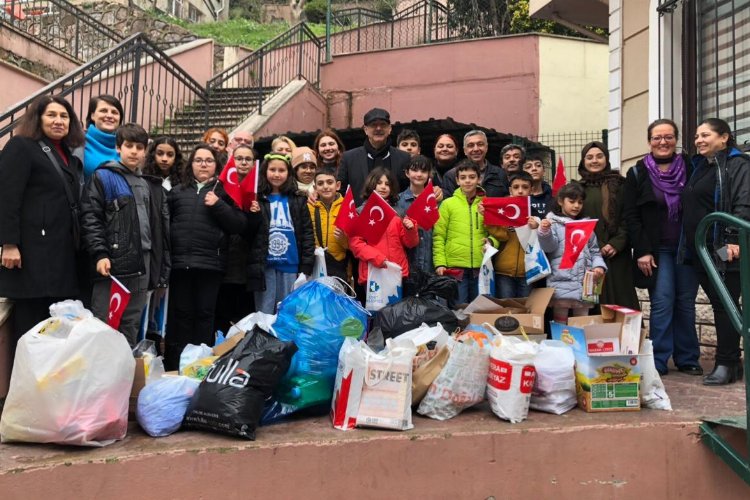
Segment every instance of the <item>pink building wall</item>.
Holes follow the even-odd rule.
[[[265,123],[260,129],[254,131],[255,137],[264,137],[283,134],[290,131],[298,132],[319,130],[325,126],[326,112],[326,102],[324,97],[310,86],[306,84],[300,91],[284,103]]]
[[[46,81],[13,65],[0,60],[0,82],[2,82],[2,92],[0,92],[0,110],[5,110],[27,98],[48,84]]]

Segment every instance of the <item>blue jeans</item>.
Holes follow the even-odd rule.
[[[698,287],[698,280],[693,266],[676,264],[676,249],[660,248],[658,256],[658,265],[655,285],[648,290],[651,303],[650,322],[650,337],[653,343],[655,364],[658,371],[666,373],[668,360],[672,357],[677,367],[690,366],[699,366],[700,348],[695,326],[696,316],[695,304]]]
[[[268,314],[276,314],[276,305],[288,295],[291,293],[293,285],[298,275],[292,273],[286,273],[266,266],[265,273],[265,291],[259,292],[255,292],[255,297],[256,310]]]
[[[463,279],[458,282],[458,298],[456,304],[462,304],[469,303],[478,296],[478,269],[472,269],[468,268],[464,270]]]
[[[496,292],[496,297],[501,299],[506,298],[515,298],[528,297],[531,290],[531,286],[527,284],[525,276],[523,277],[513,277],[499,274],[495,274]]]

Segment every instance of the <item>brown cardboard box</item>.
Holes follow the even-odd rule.
[[[136,365],[134,374],[134,378],[129,401],[129,420],[135,420],[135,413],[137,405],[138,395],[145,385],[146,381],[145,372],[145,367],[143,358],[136,358]]]
[[[501,315],[510,315],[519,321],[520,325],[524,327],[527,334],[544,334],[544,315],[547,307],[554,294],[554,288],[538,288],[532,290],[528,298],[498,299],[483,296],[479,296],[463,310],[470,317],[470,322],[476,324],[489,323],[494,325],[494,321]]]
[[[217,346],[213,347],[213,356],[222,356],[231,350],[244,338],[245,334],[246,333],[242,332],[234,335]]]

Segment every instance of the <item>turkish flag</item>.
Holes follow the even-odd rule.
[[[485,208],[484,219],[485,224],[490,225],[508,227],[518,227],[526,225],[530,216],[530,200],[528,196],[514,196],[516,197],[486,198],[482,202]]]
[[[242,207],[242,196],[236,167],[233,156],[231,157],[221,172],[219,179],[222,183],[225,191],[234,201],[238,207]]]
[[[345,194],[338,216],[334,222],[334,226],[340,229],[349,235],[353,235],[352,231],[354,224],[358,217],[358,216],[350,185]]]
[[[121,282],[112,276],[112,282],[110,292],[109,308],[107,318],[107,324],[117,330],[120,324],[121,318],[130,300],[130,292]]]
[[[598,219],[588,219],[584,220],[565,222],[565,244],[563,253],[559,267],[560,270],[570,269],[574,267],[575,263],[583,249],[588,243],[598,221]]]
[[[553,182],[552,191],[553,198],[559,191],[567,182],[564,165],[563,161],[562,156],[559,156],[556,170]]]
[[[376,243],[381,238],[392,218],[397,216],[396,212],[378,193],[373,192],[369,197],[361,212],[360,216],[356,219],[353,228],[355,234],[362,237],[369,243]]]
[[[258,186],[258,182],[260,166],[259,160],[256,160],[254,167],[250,169],[250,170],[240,184],[240,188],[242,203],[240,206],[243,210],[249,210],[252,202],[257,200]]]
[[[430,179],[421,194],[417,197],[409,208],[406,213],[409,217],[416,221],[419,226],[426,230],[432,229],[438,220],[439,216],[438,208],[433,186]]]

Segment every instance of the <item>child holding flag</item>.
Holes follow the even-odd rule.
[[[258,200],[251,203],[250,212],[260,217],[258,235],[251,243],[248,267],[248,287],[255,292],[255,306],[258,311],[274,315],[278,303],[290,293],[299,272],[309,276],[313,271],[315,243],[306,197],[297,195],[297,183],[291,169],[289,157],[283,154],[272,153],[267,155],[260,167],[258,182]]]
[[[328,275],[338,277],[348,282],[348,258],[347,260],[348,239],[345,233],[339,228],[334,225],[340,213],[344,199],[339,192],[341,182],[336,179],[336,170],[332,167],[325,165],[314,174],[314,187],[318,196],[316,202],[308,206],[313,226],[316,247],[323,247],[325,251],[326,270]]]
[[[603,279],[607,267],[600,253],[596,236],[592,233],[597,221],[593,219],[582,219],[581,214],[586,193],[582,185],[574,181],[561,188],[557,195],[556,202],[552,212],[548,213],[546,218],[541,221],[538,233],[540,245],[549,258],[552,272],[547,278],[547,286],[555,289],[553,304],[553,318],[555,322],[566,323],[569,315],[578,316],[587,316],[590,306],[582,302],[583,281],[586,270],[593,270],[597,280]]]

